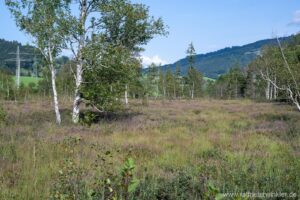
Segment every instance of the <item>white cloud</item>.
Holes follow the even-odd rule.
[[[291,23],[289,24],[296,25],[300,25],[300,10],[299,10],[295,12]]]
[[[143,55],[141,57],[143,66],[146,67],[147,67],[153,63],[157,65],[163,65],[167,64],[167,61],[166,61],[162,59],[157,55],[153,56],[154,57],[150,57]]]

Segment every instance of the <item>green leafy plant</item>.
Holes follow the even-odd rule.
[[[127,200],[129,199],[129,195],[136,190],[137,187],[139,183],[138,179],[135,178],[133,173],[135,168],[136,167],[133,159],[131,158],[127,158],[121,170],[121,175],[122,179],[121,183],[123,192],[124,199]]]
[[[114,164],[113,160],[114,156],[112,152],[108,150],[105,150],[101,148],[102,149],[96,149],[100,151],[101,152],[97,154],[97,157],[93,165],[93,168],[95,172],[95,176],[90,196],[94,199],[100,199],[113,200],[117,198],[117,188],[115,183],[117,182],[117,174],[114,169]],[[96,146],[95,146],[91,148],[96,148]]]
[[[81,124],[85,125],[89,127],[96,121],[97,115],[95,113],[88,111],[84,113],[81,116],[80,120]]]
[[[78,164],[75,159],[76,154],[75,153],[75,147],[80,144],[81,138],[77,137],[69,137],[64,140],[63,145],[64,150],[66,155],[57,175],[56,180],[53,186],[50,199],[57,200],[61,200],[68,199],[72,200],[79,199],[87,199],[88,194],[87,193],[86,184],[83,179],[84,171]]]

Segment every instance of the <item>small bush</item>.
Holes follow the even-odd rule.
[[[94,113],[89,111],[85,111],[87,112],[82,113],[80,117],[80,121],[82,125],[85,125],[89,127],[94,123],[97,121],[97,115]]]
[[[51,191],[51,198],[49,199],[55,200],[59,200],[68,199],[72,200],[79,199],[87,199],[88,195],[86,191],[86,184],[83,178],[84,171],[78,164],[75,160],[76,155],[75,152],[75,147],[79,144],[81,139],[73,137],[65,138],[63,145],[65,152],[65,157],[57,176],[55,182]]]

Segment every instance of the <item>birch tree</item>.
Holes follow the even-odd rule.
[[[80,103],[84,101],[98,110],[102,112],[114,108],[114,104],[120,103],[118,100],[123,98],[126,87],[124,87],[132,76],[137,71],[136,68],[140,66],[139,53],[143,50],[142,46],[146,44],[156,35],[165,34],[164,26],[160,18],[156,19],[150,16],[148,8],[142,4],[133,4],[128,0],[79,0],[79,7],[80,14],[78,18],[74,17],[70,17],[71,24],[74,24],[73,33],[69,40],[69,43],[74,55],[77,65],[75,75],[76,86],[73,107],[73,123],[79,122]],[[89,18],[90,14],[94,12],[93,17]]]
[[[71,26],[70,31],[70,37],[66,41],[67,45],[71,50],[73,54],[76,65],[76,69],[74,73],[75,83],[73,106],[72,117],[72,121],[77,124],[79,121],[80,105],[82,100],[81,97],[80,88],[82,84],[83,80],[83,74],[85,65],[85,59],[83,55],[84,53],[87,42],[88,31],[92,30],[94,26],[94,21],[89,21],[92,23],[88,24],[88,19],[92,12],[96,11],[97,4],[101,1],[97,0],[79,0],[74,2],[78,6],[79,16],[69,14],[71,15],[66,16]]]
[[[260,58],[260,65],[258,69],[261,76],[267,83],[266,95],[270,100],[274,95],[277,96],[279,91],[285,94],[285,95],[297,108],[300,112],[300,89],[299,85],[300,81],[300,51],[298,43],[294,44],[293,43],[289,44],[282,45],[279,39],[277,37],[278,47],[270,47],[265,50]],[[270,61],[278,60],[276,63]]]
[[[34,42],[46,61],[49,69],[51,73],[51,80],[53,96],[55,115],[56,113],[56,120],[57,124],[61,124],[61,117],[60,115],[58,98],[56,86],[56,82],[55,59],[60,52],[63,47],[64,41],[64,35],[66,35],[67,25],[63,19],[64,16],[68,14],[69,11],[68,6],[70,2],[69,0],[5,0],[7,6],[8,6],[16,21],[16,24],[24,31],[32,37]]]

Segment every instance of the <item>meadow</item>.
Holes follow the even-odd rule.
[[[239,197],[226,198],[220,194],[228,192],[279,192],[291,194],[300,192],[300,114],[291,106],[279,103],[254,102],[249,100],[218,100],[206,99],[190,101],[181,100],[171,101],[149,101],[146,105],[134,100],[124,112],[98,114],[92,124],[73,125],[70,118],[71,109],[67,100],[62,102],[61,108],[63,121],[61,126],[56,126],[50,98],[37,101],[19,102],[0,102],[6,113],[5,120],[1,125],[0,132],[0,199],[150,199],[243,199]]]
[[[31,83],[35,83],[33,84],[38,85],[38,83],[41,79],[42,81],[42,78],[36,77],[25,76],[21,76],[20,79],[20,83],[23,84],[25,85],[23,86],[27,86]],[[16,80],[16,76],[13,76],[13,80],[15,81]]]

